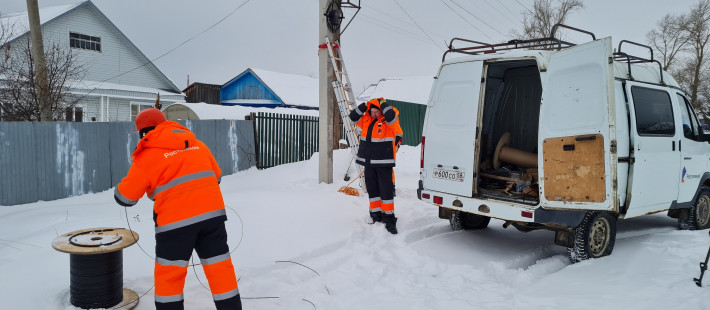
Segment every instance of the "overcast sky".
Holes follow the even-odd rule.
[[[178,0],[92,0],[99,8],[149,59],[154,59],[210,27],[246,2],[243,6],[219,24],[155,62],[157,66],[182,89],[186,87],[188,74],[191,82],[223,84],[247,68],[257,68],[286,73],[314,76],[318,74],[318,17],[319,0],[205,0],[200,1]],[[387,77],[435,76],[447,42],[455,36],[478,41],[497,43],[513,38],[509,35],[513,29],[520,29],[522,12],[532,7],[533,0],[360,0],[361,9],[341,38],[346,65],[357,95],[365,86]],[[686,12],[697,0],[595,0],[585,2],[585,8],[572,14],[566,24],[593,32],[598,37],[612,36],[615,44],[624,39],[646,44],[645,34],[656,26],[656,22],[665,14]],[[0,13],[26,11],[26,0],[2,0]],[[39,7],[81,2],[76,0],[39,0]],[[569,40],[581,42],[589,37],[568,35]],[[346,16],[351,17],[355,9],[345,9]]]

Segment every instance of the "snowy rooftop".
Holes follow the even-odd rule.
[[[383,98],[387,99],[420,104],[427,104],[431,88],[434,80],[433,77],[402,77],[398,78],[386,78],[382,79],[376,84],[370,86],[357,97],[358,101],[366,101],[373,98]]]
[[[312,107],[319,107],[318,78],[300,75],[280,73],[261,69],[250,68],[269,88],[270,88],[281,98],[286,105],[292,105]]]
[[[4,26],[9,26],[12,31],[8,41],[11,41],[29,31],[29,20],[27,11],[20,12],[4,14],[0,16],[0,24]],[[61,5],[43,8],[39,8],[40,24],[43,24],[75,8],[84,3],[80,1],[80,3]]]
[[[252,112],[257,113],[261,112],[268,113],[275,113],[314,116],[318,116],[318,110],[305,110],[293,108],[272,108],[240,106],[227,106],[202,103],[186,103],[176,103],[170,106],[179,105],[190,108],[201,120],[214,119],[230,119],[243,120],[245,116],[250,114]]]
[[[150,93],[154,94],[159,93],[162,95],[178,95],[183,96],[183,94],[169,91],[164,89],[153,88],[130,85],[118,84],[105,82],[89,81],[76,81],[71,83],[71,87],[76,90],[91,90],[95,89],[106,90],[111,90],[130,91],[137,92]]]

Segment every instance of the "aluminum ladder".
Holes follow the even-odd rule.
[[[358,153],[359,143],[360,129],[354,125],[349,116],[350,112],[357,107],[356,97],[353,92],[341,51],[337,42],[335,44],[330,41],[328,37],[325,37],[325,41],[336,79],[332,83],[341,118],[345,131],[348,145],[354,159]],[[361,165],[355,164],[358,174],[362,174],[364,168]],[[360,185],[363,191],[366,192],[364,177],[360,179]]]

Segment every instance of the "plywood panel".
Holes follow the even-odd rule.
[[[556,201],[585,202],[603,202],[606,196],[605,185],[604,144],[602,134],[551,138],[543,140],[544,190],[544,194],[547,200]]]

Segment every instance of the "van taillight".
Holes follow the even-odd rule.
[[[443,197],[435,196],[434,195],[433,202],[436,204],[443,204]]]
[[[420,159],[421,157],[420,168],[424,169],[424,154],[425,142],[425,138],[423,135],[421,143],[421,154]]]
[[[422,198],[425,199],[430,199],[430,194],[426,193],[422,193]]]

